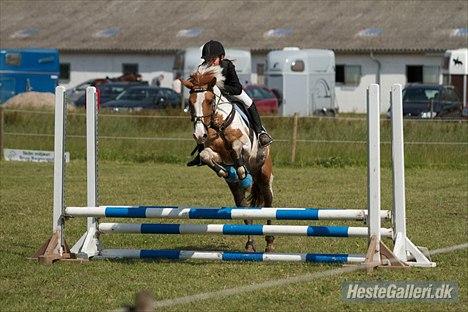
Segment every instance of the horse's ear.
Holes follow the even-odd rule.
[[[189,80],[179,79],[183,85],[189,89],[192,89],[194,86],[194,84]]]

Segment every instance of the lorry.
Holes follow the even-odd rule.
[[[18,94],[29,91],[44,92],[49,92],[54,93],[55,88],[58,84],[60,70],[59,57],[59,53],[57,49],[35,49],[30,48],[26,49],[0,49],[0,104],[5,102],[10,98]]]
[[[334,116],[339,111],[335,104],[335,56],[333,51],[321,49],[301,49],[292,47],[281,50],[272,51],[267,54],[266,67],[267,69],[265,78],[267,87],[271,89],[277,94],[281,96],[280,102],[279,113],[283,116],[289,116],[297,113],[300,116],[319,115]]]

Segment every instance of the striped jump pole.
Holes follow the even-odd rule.
[[[156,224],[108,223],[99,223],[98,227],[99,233],[117,233],[152,234],[211,234],[234,235],[274,235],[297,236],[324,237],[368,237],[368,227],[332,226],[317,226],[265,225],[215,224]],[[383,237],[393,237],[393,233],[392,229],[383,228],[379,230]]]
[[[68,207],[64,210],[66,215],[72,217],[102,217],[125,218],[153,218],[176,219],[259,219],[282,220],[366,220],[368,214],[367,210],[347,209],[329,209],[307,208],[231,208],[227,207],[219,208],[195,208],[171,206],[102,206],[98,207]],[[383,219],[391,219],[391,212],[386,210],[381,210],[379,216]]]
[[[255,252],[251,253],[245,252],[215,251],[197,251],[175,250],[156,250],[134,249],[103,249],[97,258],[110,259],[141,259],[164,260],[196,260],[233,261],[249,261],[253,262],[272,261],[289,261],[319,263],[336,263],[343,264],[350,263],[359,264],[364,262],[366,256],[355,254],[326,254],[304,253],[267,253]]]

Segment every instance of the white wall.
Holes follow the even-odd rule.
[[[61,84],[67,88],[73,87],[87,80],[96,78],[115,77],[122,75],[122,63],[139,63],[139,72],[144,80],[150,81],[161,74],[165,75],[161,85],[167,87],[171,87],[173,78],[172,70],[174,61],[174,55],[143,55],[103,54],[69,54],[61,53],[60,58],[60,63],[70,63],[70,81]]]
[[[368,55],[338,55],[336,57],[336,64],[353,65],[361,65],[361,72],[362,76],[358,86],[351,86],[337,85],[335,89],[337,102],[341,112],[352,112],[365,113],[366,109],[366,90],[369,84],[376,83],[377,65]],[[441,66],[442,54],[440,55],[375,55],[375,58],[381,62],[381,74],[380,78],[381,88],[381,112],[386,112],[390,106],[389,95],[391,85],[397,83],[404,85],[406,84],[406,65],[420,65]],[[442,83],[442,75],[439,73],[439,83]]]

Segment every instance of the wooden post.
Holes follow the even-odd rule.
[[[0,160],[4,159],[3,158],[4,142],[4,110],[3,106],[0,106]]]
[[[293,131],[291,149],[291,163],[293,163],[295,162],[296,154],[297,138],[298,122],[298,115],[299,114],[295,113],[293,118]]]

